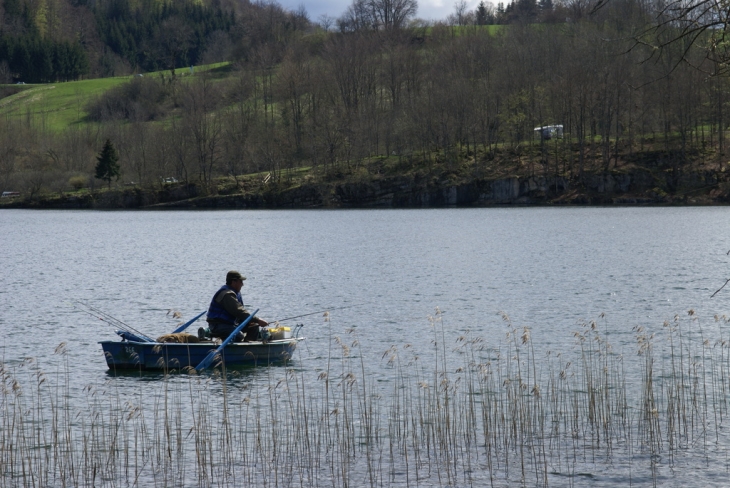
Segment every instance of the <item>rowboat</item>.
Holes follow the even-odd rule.
[[[232,342],[237,335],[257,313],[258,308],[232,332],[229,337],[221,342],[214,340],[201,340],[197,338],[192,342],[168,342],[161,340],[164,336],[155,340],[118,321],[117,325],[124,326],[115,332],[121,337],[122,341],[100,341],[109,370],[192,370],[201,371],[211,366],[221,365],[225,366],[264,365],[285,362],[291,358],[298,343],[305,339],[296,335],[302,324],[296,326],[293,338],[289,328],[281,327],[267,330],[266,337],[258,341],[244,342]],[[189,335],[182,332],[206,312],[201,313],[175,330],[172,335],[178,334]]]
[[[299,337],[266,341],[242,342],[232,342],[215,354],[221,344],[210,341],[195,343],[177,343],[145,342],[129,340],[100,342],[109,370],[180,370],[198,367],[211,353],[215,356],[211,365],[223,364],[226,366],[263,365],[286,362],[291,358],[299,341],[305,340]]]

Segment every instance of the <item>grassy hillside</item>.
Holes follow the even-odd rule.
[[[32,85],[11,85],[6,87],[19,89],[18,93],[0,99],[0,117],[12,119],[24,119],[30,116],[40,123],[47,130],[60,133],[72,126],[82,126],[89,123],[87,108],[88,104],[94,97],[98,97],[112,88],[128,82],[138,75]],[[217,63],[193,68],[198,73],[227,67],[230,63]],[[175,75],[184,79],[190,76],[190,68],[180,68],[175,70]],[[141,76],[148,76],[171,75],[171,70],[144,74]]]
[[[62,131],[73,125],[85,123],[86,111],[86,106],[91,97],[98,96],[113,87],[128,81],[130,76],[58,83],[33,85],[26,85],[25,89],[15,94],[0,100],[0,116],[15,119],[30,117],[43,120],[44,127],[52,131]]]

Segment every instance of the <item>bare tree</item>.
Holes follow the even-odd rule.
[[[673,0],[665,4],[657,13],[655,31],[667,35],[658,38],[658,47],[663,47],[683,38],[689,40],[688,47],[701,39],[705,33],[709,34],[709,42],[706,43],[708,56],[721,63],[727,64],[730,59],[730,50],[728,46],[728,23],[730,14],[726,2],[715,0]]]
[[[228,34],[222,31],[218,30],[209,34],[207,41],[207,47],[201,58],[202,64],[208,64],[220,62],[228,60],[232,58],[233,43],[232,43]]]
[[[468,15],[468,6],[465,0],[459,0],[454,3],[454,12],[449,16],[448,20],[448,24],[462,26],[467,25],[469,16]]]
[[[365,29],[386,30],[397,30],[406,27],[408,22],[416,15],[418,8],[417,0],[353,0],[344,15],[339,19],[338,23],[341,31],[356,31]]]
[[[375,95],[377,84],[377,74],[375,69],[377,58],[373,55],[377,50],[376,43],[372,36],[364,34],[335,37],[325,47],[323,57],[327,68],[337,87],[344,110],[348,113],[353,113],[367,98]]]
[[[190,42],[194,33],[189,25],[184,22],[180,17],[174,16],[163,21],[154,37],[154,46],[158,46],[160,50],[159,55],[166,61],[167,67],[171,70],[175,68],[178,61],[184,61],[187,56],[187,52],[190,47]]]
[[[19,142],[11,129],[8,121],[4,120],[0,122],[0,191],[7,190],[16,171],[16,159],[17,145]]]
[[[222,152],[223,170],[239,184],[239,176],[253,170],[251,153],[251,133],[256,120],[256,112],[249,99],[254,90],[255,76],[250,71],[240,70],[235,82],[231,85],[232,98],[236,102],[228,107],[223,117]]]
[[[49,174],[49,161],[43,154],[32,154],[23,173],[23,177],[30,200],[34,198],[40,194],[47,182]]]
[[[267,130],[265,135],[263,134],[255,148],[253,155],[254,162],[259,167],[269,172],[273,181],[280,181],[282,174],[284,156],[281,151],[282,145],[278,139],[277,134]]]
[[[633,36],[635,49],[638,45],[649,47],[644,52],[647,60],[656,59],[667,54],[667,49],[671,46],[676,46],[681,52],[681,56],[672,55],[673,61],[672,70],[682,63],[686,63],[714,75],[727,73],[730,66],[730,10],[724,0],[670,0],[665,2],[636,2],[637,7],[626,17],[647,20],[637,27]],[[582,14],[589,10],[592,14],[614,4],[608,0],[600,0],[590,9],[585,8],[587,0],[573,0],[568,4],[581,5]],[[700,48],[712,64],[701,66],[691,53],[694,48]]]
[[[222,128],[220,116],[214,112],[219,94],[207,76],[201,76],[184,88],[184,122],[187,134],[191,137],[195,159],[197,163],[200,180],[206,187],[210,187],[212,180],[214,169],[221,156],[220,147]]]
[[[416,15],[418,8],[417,0],[368,0],[368,4],[375,22],[376,27],[388,30],[391,29],[400,29],[406,26],[408,21]]]
[[[318,24],[323,30],[328,32],[336,23],[336,19],[328,15],[324,14],[318,18]]]
[[[307,101],[309,92],[311,88],[311,68],[306,57],[306,50],[297,50],[291,52],[285,59],[279,71],[277,91],[281,99],[285,100],[286,104],[281,108],[282,115],[291,129],[296,154],[301,155],[303,150],[302,141],[304,130],[305,111],[308,105]]]
[[[376,25],[369,5],[368,0],[353,0],[353,1],[342,16],[337,21],[338,29],[342,32],[355,32],[365,30],[375,29]]]
[[[6,60],[0,61],[0,84],[6,84],[11,82],[12,77],[8,63]]]
[[[150,177],[159,185],[163,185],[164,179],[173,175],[187,182],[187,170],[189,158],[189,140],[179,123],[175,121],[169,129],[161,127],[155,127],[149,135],[149,139],[155,141],[151,146],[151,159]]]
[[[186,122],[179,121],[173,117],[170,130],[166,132],[166,139],[170,149],[172,168],[176,177],[188,182],[194,157],[194,152],[193,145]],[[162,165],[166,160],[158,157],[161,167],[167,169],[167,165]],[[170,173],[163,173],[162,178],[168,177]],[[159,183],[162,184],[162,179]]]
[[[131,167],[131,172],[137,184],[144,184],[148,182],[148,177],[153,144],[157,143],[150,136],[148,129],[143,123],[136,122],[131,124],[126,132],[125,142],[124,146],[120,146],[120,149],[126,157],[124,158]]]

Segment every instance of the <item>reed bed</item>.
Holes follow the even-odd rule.
[[[313,486],[559,486],[611,484],[653,485],[684,475],[715,477],[727,475],[730,444],[726,423],[730,374],[730,343],[722,335],[727,320],[719,316],[709,329],[720,336],[710,340],[693,311],[650,333],[638,326],[633,331],[635,341],[615,351],[605,317],[584,324],[565,342],[567,351],[559,353],[535,347],[530,327],[517,327],[503,314],[504,337],[497,343],[473,332],[454,333],[438,310],[430,320],[431,350],[417,351],[408,344],[393,345],[378,358],[365,357],[355,330],[330,336],[330,354],[312,369],[303,361],[258,371],[258,382],[247,381],[248,372],[219,370],[202,375],[167,373],[154,380],[120,384],[116,377],[80,390],[74,386],[65,344],[56,349],[58,367],[47,373],[34,358],[12,365],[0,363],[0,487],[73,486],[240,486],[251,483],[266,487]]]

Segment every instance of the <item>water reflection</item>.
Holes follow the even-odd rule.
[[[111,378],[136,380],[145,382],[150,381],[169,381],[177,379],[181,380],[186,377],[193,377],[216,378],[220,380],[225,377],[226,381],[231,382],[240,379],[252,379],[257,377],[262,374],[269,374],[271,371],[291,369],[302,371],[301,367],[297,368],[296,361],[288,361],[290,362],[272,363],[265,366],[249,365],[242,365],[226,366],[224,369],[219,366],[214,367],[198,372],[193,368],[187,367],[183,369],[177,368],[171,368],[167,370],[152,370],[108,369],[105,374]]]

